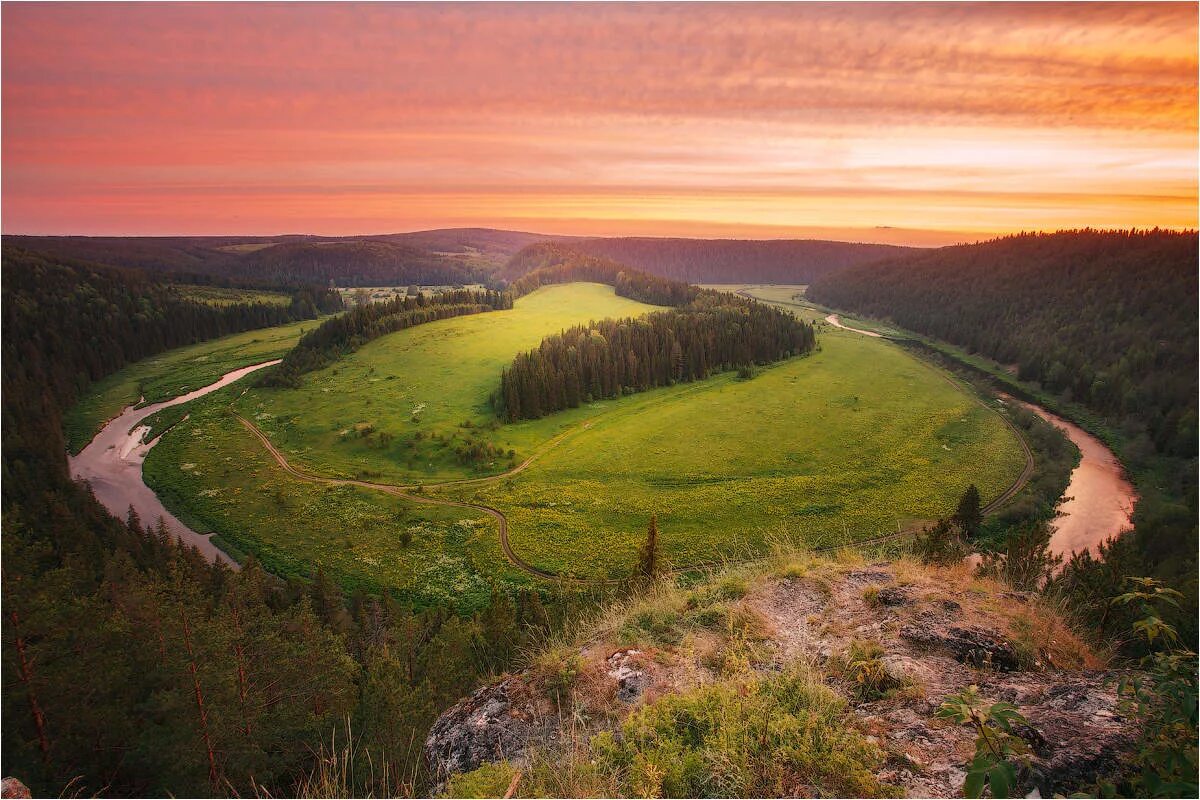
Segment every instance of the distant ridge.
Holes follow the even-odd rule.
[[[47,257],[246,283],[284,284],[333,282],[340,286],[492,282],[498,278],[514,279],[528,270],[516,255],[531,245],[548,242],[565,243],[582,253],[609,258],[663,277],[697,283],[759,282],[766,283],[806,283],[833,271],[914,252],[916,248],[819,240],[749,240],[635,237],[623,238],[585,238],[483,228],[451,228],[403,233],[337,237],[296,234],[266,236],[122,237],[51,236],[4,236],[4,242]]]
[[[880,244],[865,244],[820,240],[753,240],[625,237],[573,240],[568,245],[573,249],[587,254],[611,259],[659,276],[695,283],[723,283],[746,282],[771,283],[808,283],[827,274],[847,268],[920,252],[919,248]],[[504,275],[511,278],[529,270],[518,253],[505,269]]]

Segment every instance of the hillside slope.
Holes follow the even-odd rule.
[[[803,284],[843,269],[912,253],[914,248],[880,244],[870,244],[815,240],[746,240],[659,238],[595,238],[569,242],[573,248],[588,254],[612,259],[658,275],[694,283],[722,283],[743,282]]]
[[[1190,456],[1196,451],[1197,339],[1197,237],[1195,233],[1151,232],[1102,232],[1086,230],[1053,234],[1017,235],[980,244],[950,247],[826,276],[810,285],[807,295],[816,302],[894,321],[902,326],[962,346],[1006,364],[1016,364],[1020,379],[1033,381],[1112,418],[1134,417],[1143,423],[1159,451]]]

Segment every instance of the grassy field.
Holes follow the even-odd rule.
[[[704,383],[661,390],[630,399],[538,460],[529,470],[473,495],[507,513],[513,548],[535,566],[583,577],[617,577],[629,574],[651,513],[657,514],[665,557],[679,565],[755,553],[776,539],[821,546],[874,536],[952,512],[959,494],[973,481],[987,500],[999,495],[1020,473],[1025,461],[1018,441],[1001,420],[936,371],[892,345],[843,332],[825,332],[819,353],[772,367],[746,382],[727,374]]]
[[[86,394],[64,417],[64,426],[71,452],[78,453],[107,421],[144,396],[147,402],[155,402],[171,398],[211,383],[230,370],[279,357],[294,345],[304,331],[314,329],[319,322],[311,320],[278,327],[251,331],[175,350],[137,362],[90,386]]]
[[[252,552],[274,574],[311,576],[318,566],[349,589],[397,590],[422,605],[475,607],[486,603],[493,580],[521,582],[524,575],[510,568],[499,548],[493,521],[464,509],[414,504],[380,492],[350,487],[329,487],[298,481],[281,470],[253,436],[229,413],[228,404],[242,387],[231,387],[184,406],[188,413],[152,451],[144,466],[145,480],[174,512],[194,530],[216,533],[216,543],[238,558]]]
[[[865,538],[950,512],[967,483],[978,484],[986,502],[1012,483],[1025,463],[1020,445],[1003,421],[942,374],[893,344],[825,327],[818,352],[765,369],[748,381],[729,375],[597,403],[535,421],[499,426],[486,402],[502,368],[516,352],[574,321],[651,310],[615,296],[608,287],[578,284],[545,288],[521,300],[515,310],[441,321],[381,338],[330,368],[310,375],[301,390],[250,390],[233,407],[268,431],[294,464],[315,473],[402,483],[427,483],[506,468],[535,453],[529,469],[485,485],[426,489],[428,495],[493,505],[508,516],[511,545],[527,562],[559,573],[587,578],[628,576],[651,513],[657,514],[665,557],[679,566],[758,553],[776,539],[829,545]],[[322,488],[287,476],[228,411],[232,393],[205,398],[149,455],[145,476],[175,512],[240,551],[255,553],[281,574],[310,574],[319,563],[348,586],[396,588],[422,599],[483,596],[491,580],[530,581],[505,562],[491,521],[460,509],[415,506],[377,491]],[[494,443],[506,452],[481,468],[456,462],[452,448],[472,439]],[[820,318],[819,309],[796,309],[805,318]],[[550,448],[545,444],[561,431],[569,434]]]
[[[187,300],[214,306],[225,306],[243,303],[260,303],[269,305],[286,306],[291,303],[291,297],[286,294],[260,290],[227,288],[210,286],[177,284],[174,288]]]
[[[578,283],[546,287],[518,300],[514,309],[434,322],[378,339],[328,368],[305,376],[300,389],[253,389],[235,405],[241,414],[255,421],[293,462],[320,474],[411,482],[442,480],[499,472],[518,462],[565,425],[573,424],[581,415],[558,415],[536,422],[500,429],[488,404],[489,395],[498,387],[501,372],[518,352],[535,347],[545,336],[593,319],[641,315],[657,308],[617,296],[611,286]],[[495,452],[464,462],[454,452],[474,442],[487,443]]]

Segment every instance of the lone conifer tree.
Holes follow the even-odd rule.
[[[657,514],[652,514],[644,544],[639,553],[639,558],[637,570],[638,575],[648,578],[653,578],[658,570],[658,541]]]
[[[975,484],[970,484],[961,497],[953,519],[962,529],[965,535],[969,538],[974,537],[979,531],[982,521],[982,516],[980,496]]]

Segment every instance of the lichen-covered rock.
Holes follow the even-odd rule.
[[[981,668],[990,668],[1003,672],[1015,671],[1021,668],[1015,649],[1009,641],[995,631],[976,626],[951,626],[947,629],[914,625],[904,625],[899,632],[902,638],[927,647],[947,649],[962,663]]]
[[[517,678],[509,678],[496,684],[485,686],[441,715],[430,730],[425,743],[426,758],[435,775],[440,779],[455,773],[470,771],[485,763],[501,760],[519,760],[531,743],[545,738],[551,719],[530,694],[527,687]]]
[[[638,668],[635,662],[641,651],[634,649],[624,649],[614,653],[606,659],[607,673],[617,684],[616,698],[625,703],[633,703],[643,695],[650,681],[650,677],[645,670]]]
[[[11,777],[4,777],[0,783],[0,796],[6,800],[9,798],[19,799],[30,798],[32,797],[30,790],[18,779]]]

